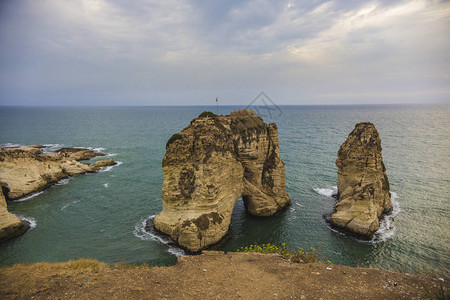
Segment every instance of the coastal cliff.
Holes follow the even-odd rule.
[[[381,153],[382,150],[380,137],[375,127],[372,123],[358,123],[345,141],[340,147],[336,164],[338,168],[338,202],[335,207],[336,212],[331,215],[331,224],[348,232],[367,239],[371,238],[375,232],[379,227],[379,220],[383,213],[391,212],[392,206],[389,183]]]
[[[112,265],[94,260],[82,259],[59,263],[18,264],[0,267],[0,299],[136,299],[326,299],[445,299],[444,295],[448,295],[449,285],[448,280],[442,281],[435,277],[370,268],[360,268],[338,265],[330,265],[322,263],[293,263],[279,255],[270,254],[204,251],[201,255],[180,256],[176,265],[165,267],[143,265],[137,266],[116,264]],[[440,290],[443,296],[438,297]]]
[[[45,188],[61,179],[78,174],[98,172],[102,167],[116,164],[113,160],[106,160],[98,161],[93,164],[87,164],[79,162],[81,160],[87,160],[97,156],[104,156],[105,154],[86,149],[74,148],[63,148],[57,151],[45,153],[42,150],[43,146],[35,145],[18,147],[0,148],[0,240],[15,236],[27,230],[29,225],[8,212],[6,200],[14,200]]]
[[[231,216],[235,202],[242,196],[246,210],[252,215],[264,217],[274,215],[290,203],[285,184],[285,169],[279,153],[277,125],[273,124],[268,125],[259,117],[245,110],[234,112],[227,116],[217,116],[211,113],[203,113],[192,121],[190,125],[175,135],[167,142],[165,155],[162,163],[164,178],[162,190],[163,211],[154,218],[154,225],[157,230],[168,235],[182,247],[191,251],[198,251],[218,242],[228,233]]]
[[[0,241],[7,239],[11,237],[19,235],[27,230],[29,226],[28,222],[21,220],[12,214],[8,212],[7,208],[7,204],[5,196],[3,193],[3,191],[7,184],[0,182]]]

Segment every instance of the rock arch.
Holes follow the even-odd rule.
[[[163,210],[155,217],[154,225],[157,230],[168,235],[182,247],[191,251],[198,251],[218,242],[228,233],[233,208],[237,200],[242,196],[247,211],[254,216],[272,216],[290,204],[289,196],[286,191],[284,162],[280,159],[277,126],[273,123],[268,125],[259,117],[245,110],[235,112],[227,116],[216,116],[212,113],[202,114],[191,122],[191,124],[170,138],[166,146],[166,153],[162,162],[164,178],[162,190]]]

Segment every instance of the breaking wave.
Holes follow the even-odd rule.
[[[59,144],[45,144],[43,148],[42,149],[43,152],[46,153],[55,151],[60,149],[65,145]]]
[[[153,226],[147,226],[147,222],[150,221],[152,224],[155,217],[155,214],[149,217],[145,217],[141,218],[139,222],[135,225],[135,229],[133,233],[136,237],[144,241],[152,240],[168,246],[168,252],[178,257],[185,254],[184,250],[176,246],[176,245],[170,237],[166,236],[160,234],[155,231]]]
[[[39,191],[34,193],[33,193],[27,196],[20,198],[16,200],[13,201],[15,202],[21,202],[29,200],[43,193],[43,191]]]
[[[382,242],[386,241],[391,238],[395,235],[396,229],[394,222],[395,217],[402,211],[400,204],[397,200],[399,197],[396,192],[391,192],[392,207],[392,211],[388,214],[384,214],[380,220],[380,226],[378,230],[374,234],[371,241],[359,240],[363,242],[375,243]],[[318,194],[329,197],[334,197],[338,194],[338,190],[336,186],[329,188],[313,188]],[[328,228],[332,231],[340,234],[345,235],[345,234],[333,228],[326,222]]]
[[[27,221],[30,225],[30,226],[29,230],[34,229],[36,227],[37,223],[35,219],[31,217],[26,217],[19,215],[14,215],[18,218],[23,221]]]
[[[394,219],[402,210],[398,201],[395,200],[399,198],[395,192],[391,192],[392,208],[391,213],[384,215],[380,222],[380,227],[375,233],[371,241],[372,242],[382,242],[387,240],[391,238],[395,235],[396,229],[394,222]]]
[[[13,148],[23,146],[19,144],[10,143],[6,143],[4,144],[0,144],[0,147],[3,148]]]
[[[337,195],[338,193],[338,191],[337,186],[334,186],[330,188],[314,188],[314,192],[315,190],[318,194],[329,197],[333,197]]]
[[[64,185],[68,183],[69,183],[69,182],[72,177],[67,177],[69,178],[65,178],[58,181],[55,185]]]
[[[118,161],[117,160],[115,165],[102,167],[101,168],[99,172],[99,173],[111,171],[114,167],[120,166],[120,165],[124,163],[119,161]]]

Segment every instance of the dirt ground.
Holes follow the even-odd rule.
[[[81,260],[55,264],[46,263],[24,264],[0,268],[0,299],[123,299],[311,299],[431,299],[429,292],[438,296],[441,285],[448,296],[448,283],[435,278],[375,269],[346,267],[338,265],[315,264],[294,264],[277,255],[266,255],[254,253],[232,253],[224,254],[220,252],[204,251],[202,255],[180,257],[177,265],[169,267],[148,267],[112,266],[92,260]]]

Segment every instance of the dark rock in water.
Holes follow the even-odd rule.
[[[367,239],[372,237],[379,227],[379,220],[383,213],[391,212],[392,206],[389,183],[386,172],[381,153],[381,141],[378,132],[372,123],[358,123],[340,148],[336,162],[338,169],[338,202],[335,207],[336,212],[331,215],[330,224],[352,234]]]
[[[259,117],[244,109],[227,116],[219,116],[204,114],[193,120],[190,125],[170,138],[166,147],[166,153],[162,162],[164,177],[162,192],[163,204],[163,211],[155,217],[155,228],[168,235],[182,247],[191,251],[199,251],[219,242],[228,232],[234,205],[237,199],[242,196],[247,212],[255,216],[272,216],[290,204],[289,196],[286,191],[284,164],[279,156],[278,131],[276,124],[267,124]]]

